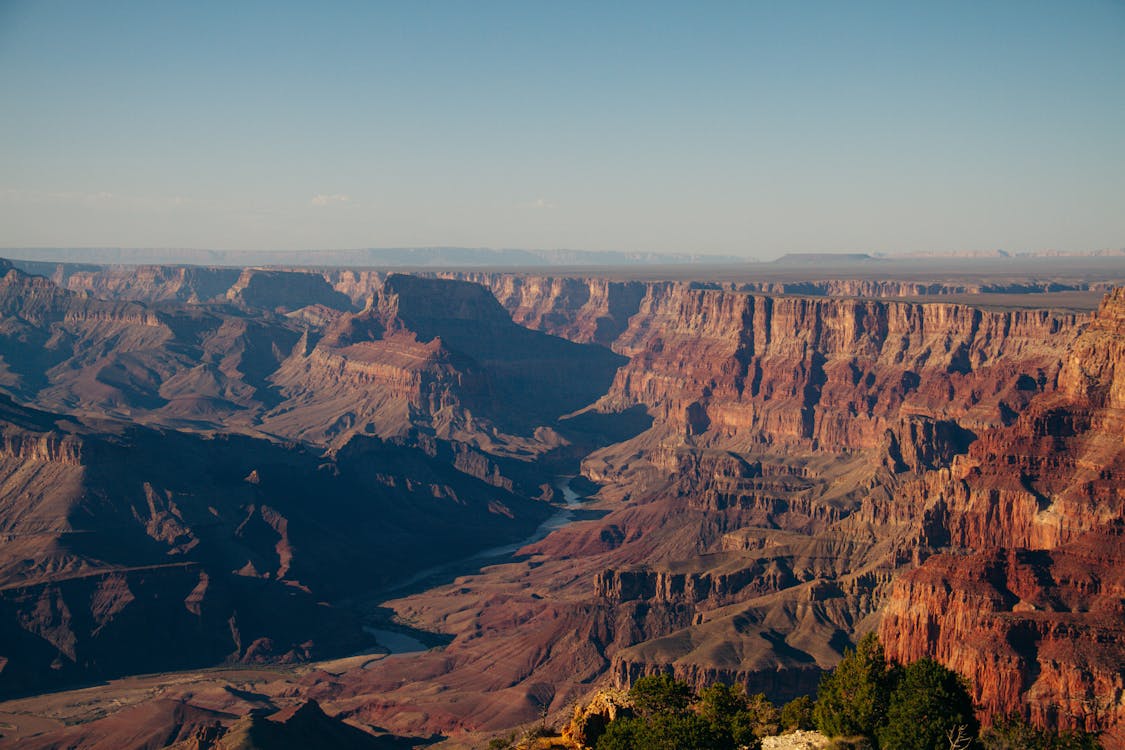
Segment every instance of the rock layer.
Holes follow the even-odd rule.
[[[1125,496],[1125,288],[1107,295],[1097,315],[1072,343],[1060,374],[1058,392],[1038,397],[1013,425],[985,432],[962,461],[928,479],[920,496],[951,546],[974,554],[938,555],[896,583],[881,630],[890,655],[904,660],[930,654],[971,678],[977,700],[988,712],[1020,709],[1037,723],[1119,731],[1125,717],[1122,666],[1125,662],[1125,613],[1122,609]]]

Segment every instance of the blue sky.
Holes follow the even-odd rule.
[[[118,246],[240,248],[327,248],[446,245],[710,252],[770,258],[789,251],[861,251],[1089,249],[1125,247],[1125,2],[722,2],[710,3],[458,2],[0,2],[0,246]]]

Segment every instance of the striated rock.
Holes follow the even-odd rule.
[[[156,698],[97,721],[18,739],[18,747],[28,750],[55,750],[62,747],[86,750],[153,750],[170,746],[182,747],[190,750],[215,747],[211,744],[200,744],[212,742],[221,735],[224,722],[234,721],[237,717],[227,713],[197,706],[178,700]],[[0,738],[0,747],[6,746],[4,740]]]
[[[957,548],[982,551],[961,556],[937,555],[895,584],[880,631],[890,656],[903,660],[932,655],[971,679],[977,701],[988,713],[1020,710],[1038,724],[1094,730],[1119,727],[1125,717],[1121,665],[1125,663],[1125,617],[1122,574],[1125,550],[1125,449],[1122,394],[1125,385],[1125,289],[1109,293],[1095,317],[1071,344],[1060,373],[1058,392],[1038,397],[1013,425],[986,432],[951,469],[933,473],[914,488],[935,526],[924,533]]]
[[[313,699],[298,706],[285,709],[268,716],[256,712],[237,721],[212,741],[208,736],[198,736],[180,745],[172,746],[183,750],[301,750],[312,747],[338,748],[342,750],[377,750],[402,746],[392,738],[378,738],[337,718],[329,717]]]
[[[1086,402],[1094,408],[1106,411],[1098,415],[1101,419],[1110,419],[1117,416],[1116,410],[1125,409],[1125,287],[1120,287],[1107,294],[1092,321],[1074,343],[1059,377],[1059,390],[1062,397],[1079,403]],[[1111,429],[1121,423],[1100,422],[1090,426]]]
[[[68,264],[57,264],[46,276],[63,289],[88,293],[92,296],[104,299],[127,300],[146,302],[176,302],[200,303],[224,296],[240,275],[239,269],[229,268],[212,268],[193,266],[112,266],[88,269]]]
[[[240,273],[211,305],[183,296],[194,281],[171,274],[74,293],[9,269],[0,298],[0,387],[49,413],[0,402],[0,644],[0,688],[14,691],[168,665],[309,660],[352,643],[357,623],[324,602],[391,588],[432,566],[467,557],[466,573],[485,562],[473,553],[528,535],[549,511],[529,498],[554,496],[551,474],[572,474],[578,461],[596,499],[573,512],[577,521],[523,548],[509,564],[495,565],[387,604],[406,622],[448,635],[450,645],[340,673],[303,672],[283,691],[327,701],[350,718],[405,732],[501,730],[534,720],[545,709],[559,716],[597,687],[667,671],[699,687],[721,679],[782,700],[809,692],[856,636],[880,626],[898,654],[921,654],[941,642],[942,657],[981,680],[980,702],[1000,708],[1022,700],[1073,707],[1121,697],[1112,664],[1119,656],[1116,520],[1121,519],[1121,294],[1110,295],[1097,314],[948,304],[936,296],[973,291],[955,281],[854,280],[628,281],[482,272],[454,280],[345,270],[316,273],[253,270]],[[145,284],[167,301],[158,306],[95,299],[95,294],[137,294]],[[178,662],[145,627],[176,635]],[[929,302],[878,299],[891,294],[928,295]],[[1044,707],[1036,721],[1065,721]]]
[[[1015,709],[1040,725],[1096,731],[1120,723],[1125,716],[1122,699],[1125,694],[1125,608],[1125,527],[1092,533],[1054,551],[1000,550],[965,556],[937,555],[896,583],[884,614],[881,635],[890,655],[903,662],[930,655],[969,679],[975,701],[987,716],[1004,714]]]
[[[301,336],[294,324],[284,320],[253,320],[192,308],[165,308],[157,311],[135,302],[111,302],[62,290],[46,279],[12,270],[0,282],[0,386],[24,399],[57,411],[88,412],[119,418],[125,414],[146,413],[178,426],[187,421],[231,425],[241,413],[252,411],[270,400],[265,380]]]
[[[887,467],[897,471],[911,471],[919,473],[949,466],[956,456],[966,453],[976,437],[974,433],[962,427],[955,420],[937,420],[926,417],[913,416],[903,418],[896,426],[887,430],[885,451],[888,459]]]
[[[271,430],[320,442],[339,443],[355,434],[401,435],[417,427],[443,438],[488,445],[493,452],[502,452],[503,434],[518,436],[513,449],[524,452],[556,447],[562,442],[547,429],[561,416],[590,404],[603,393],[621,359],[601,347],[584,346],[519,327],[484,288],[470,283],[391,275],[365,311],[339,318],[311,350],[291,357],[272,378],[288,401],[284,407],[264,416],[263,423]]]
[[[432,730],[470,718],[474,726],[495,729],[534,719],[535,707],[524,698],[532,684],[553,684],[555,711],[592,680],[610,680],[623,688],[642,675],[667,671],[700,687],[715,681],[735,682],[780,701],[814,691],[821,675],[859,635],[878,626],[882,608],[895,579],[951,540],[949,504],[930,493],[973,462],[974,437],[1012,428],[1053,391],[1069,341],[1086,319],[1080,315],[1039,311],[986,311],[960,305],[825,299],[774,298],[674,284],[652,284],[613,348],[631,358],[597,408],[604,413],[640,404],[654,416],[651,428],[637,437],[596,452],[583,461],[584,476],[608,484],[599,494],[609,514],[568,527],[523,550],[530,562],[495,568],[392,604],[400,615],[454,636],[442,653],[374,667],[348,679],[348,694],[382,696],[372,720],[393,722],[404,704],[419,708],[428,718],[395,726],[400,731]],[[438,699],[425,684],[444,686]],[[407,684],[422,673],[424,684]]]
[[[449,276],[475,282],[487,287],[518,324],[581,343],[594,343],[609,347],[626,330],[630,317],[636,313],[649,285],[633,281],[615,281],[599,278],[575,278],[489,273],[462,273]]]
[[[0,284],[0,386],[22,399],[57,411],[139,421],[182,429],[235,431],[279,437],[338,448],[357,435],[395,436],[429,435],[474,445],[490,453],[526,458],[585,440],[606,441],[600,434],[585,434],[576,420],[569,440],[558,433],[556,420],[589,404],[603,394],[621,358],[600,347],[580,345],[519,327],[483,288],[474,284],[394,275],[382,282],[366,311],[347,312],[350,303],[318,274],[245,270],[226,296],[248,307],[244,312],[207,305],[147,307],[138,303],[110,302],[62,290],[47,280],[12,269]],[[292,311],[282,316],[253,307]]]
[[[1010,412],[1018,412],[1034,393],[1054,381],[1068,334],[1081,320],[1079,316],[1038,311],[985,311],[957,305],[766,297],[676,287],[648,294],[627,330],[615,343],[615,350],[631,358],[602,402],[606,408],[622,408],[641,402],[650,408],[659,421],[697,444],[797,446],[832,451],[872,448],[901,417],[915,414],[957,419],[962,427],[973,429],[1002,424]]]

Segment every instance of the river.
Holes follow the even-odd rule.
[[[449,582],[459,575],[471,574],[490,564],[494,564],[512,556],[523,547],[541,540],[553,532],[573,522],[584,498],[569,487],[573,476],[561,476],[556,478],[554,485],[562,494],[563,503],[527,537],[515,542],[483,550],[467,557],[437,565],[419,572],[384,592],[386,598],[396,598]],[[427,650],[429,646],[411,635],[407,631],[372,625],[363,627],[364,631],[375,637],[379,645],[387,649],[391,655],[406,654]]]

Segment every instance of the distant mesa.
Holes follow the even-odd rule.
[[[772,262],[778,265],[834,265],[867,262],[877,259],[867,253],[788,253]]]
[[[313,305],[318,305],[337,310],[350,310],[351,302],[347,296],[333,289],[323,277],[317,274],[254,269],[246,269],[235,284],[226,292],[226,299],[248,307],[281,310],[289,312]]]
[[[643,251],[591,251],[560,249],[540,250],[452,247],[418,247],[410,248],[317,249],[295,251],[277,250],[227,250],[180,248],[14,248],[3,251],[6,256],[26,262],[119,265],[172,264],[212,266],[352,267],[359,268],[488,267],[615,266],[747,263],[744,257],[695,253],[659,253]]]

